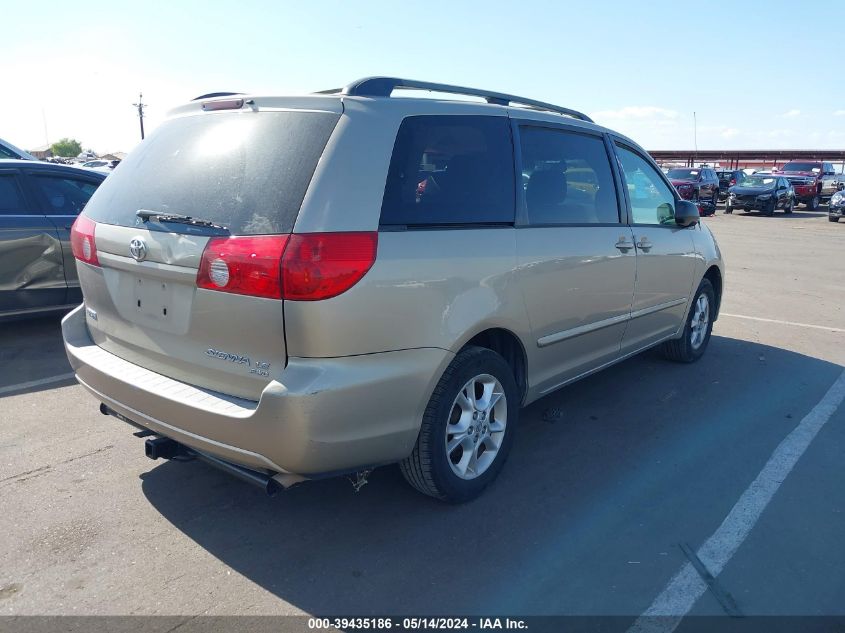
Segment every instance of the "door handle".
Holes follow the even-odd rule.
[[[640,238],[640,240],[636,244],[637,248],[645,252],[648,252],[652,248],[653,244],[652,245],[646,236]]]
[[[626,253],[634,247],[634,243],[626,240],[622,235],[614,246],[622,252]]]

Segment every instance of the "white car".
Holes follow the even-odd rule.
[[[83,163],[82,167],[99,171],[110,172],[121,162],[118,160],[110,160],[98,159]]]

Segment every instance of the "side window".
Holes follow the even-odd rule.
[[[16,177],[12,174],[0,174],[0,215],[12,215],[27,214],[26,206],[16,180]]]
[[[509,120],[499,116],[432,115],[408,117],[403,121],[398,132],[388,172],[381,213],[381,224],[414,226],[464,224],[513,224],[515,214],[515,195],[513,153]]]
[[[520,142],[522,154],[522,176],[529,224],[619,223],[619,210],[610,164],[604,142],[601,137],[562,130],[531,126],[520,126]]]
[[[674,216],[675,196],[669,187],[649,162],[637,153],[617,143],[617,152],[625,179],[630,201],[634,224],[651,224],[655,225],[670,224],[674,225]]]
[[[98,186],[89,181],[53,176],[37,176],[32,177],[32,181],[41,195],[46,205],[43,212],[49,215],[78,215],[84,207]]]

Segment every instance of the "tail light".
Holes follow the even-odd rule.
[[[284,298],[290,300],[312,301],[330,298],[339,295],[353,286],[369,271],[376,259],[378,233],[373,232],[326,233],[292,234],[282,260]]]
[[[320,233],[266,236],[241,236],[210,239],[204,250],[197,277],[197,286],[206,289],[267,298],[310,301],[325,299],[339,295],[355,285],[374,264],[377,247],[377,232],[367,233]]]
[[[75,258],[83,262],[99,267],[100,265],[97,254],[95,235],[96,223],[85,215],[80,214],[74,222],[71,228],[70,237],[72,252]]]
[[[218,238],[211,238],[204,249],[197,277],[197,287],[224,292],[276,299],[281,299],[282,292],[281,277],[281,258],[289,238],[288,234],[270,236],[242,236]]]

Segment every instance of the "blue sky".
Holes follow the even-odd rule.
[[[379,73],[481,87],[562,104],[591,114],[599,122],[630,135],[649,149],[685,149],[693,147],[693,110],[698,114],[698,148],[845,148],[845,85],[842,81],[845,59],[840,43],[845,2],[633,2],[412,2],[282,2],[187,0],[124,2],[0,0],[4,26],[4,52],[0,65],[0,137],[29,148],[69,135],[100,152],[131,149],[138,139],[138,122],[131,105],[142,89],[148,108],[147,129],[154,128],[172,107],[205,92],[223,90],[281,94],[299,93],[340,86],[355,78]]]

